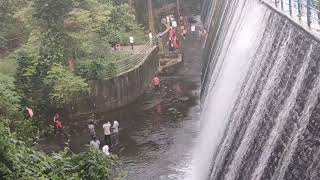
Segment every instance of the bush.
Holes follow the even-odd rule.
[[[77,64],[75,70],[76,75],[80,76],[88,80],[101,79],[105,78],[106,74],[106,72],[103,64],[96,61],[92,61],[88,60],[90,61],[82,61],[78,63]]]
[[[18,111],[20,107],[19,102],[20,104],[20,98],[15,90],[14,78],[4,75],[0,74],[0,115],[5,116],[10,116],[17,112]]]
[[[16,72],[16,63],[14,59],[0,59],[0,72],[1,74],[13,76]]]
[[[76,75],[80,76],[85,79],[90,80],[94,80],[111,78],[115,76],[117,74],[116,67],[115,63],[109,61],[105,62],[103,61],[105,60],[95,61],[87,60],[89,61],[82,61],[77,64],[75,70]]]
[[[8,180],[15,179],[60,179],[73,180],[77,179],[98,180],[100,179],[111,180],[118,178],[117,169],[117,158],[114,156],[105,156],[101,151],[93,150],[80,154],[74,154],[67,149],[64,151],[56,154],[48,155],[45,154],[27,147],[26,144],[16,139],[10,132],[5,121],[1,118],[0,125],[0,179]]]
[[[64,105],[68,104],[72,101],[80,96],[89,92],[89,86],[85,81],[85,80],[78,76],[73,75],[73,74],[61,65],[57,64],[52,67],[44,81],[51,91],[49,95],[51,102],[57,105]]]

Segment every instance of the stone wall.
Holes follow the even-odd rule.
[[[77,116],[78,115],[91,113],[96,112],[104,112],[112,110],[129,104],[133,102],[140,96],[141,96],[149,85],[157,70],[159,64],[158,57],[158,48],[154,48],[151,52],[142,63],[136,68],[116,77],[112,79],[100,80],[96,80],[90,81],[91,92],[90,96],[81,98],[76,102],[72,105],[72,114]]]

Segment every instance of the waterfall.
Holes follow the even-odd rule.
[[[320,105],[319,101],[320,85],[319,65],[320,53],[320,44],[306,31],[285,17],[278,14],[257,0],[207,0],[204,4],[202,17],[210,31],[205,45],[204,64],[202,79],[202,97],[201,132],[195,152],[195,158],[192,179],[228,180],[239,179],[320,179]]]

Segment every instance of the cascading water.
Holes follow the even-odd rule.
[[[320,76],[319,72],[320,44],[312,36],[289,20],[270,9],[257,0],[207,0],[203,9],[203,20],[209,28],[204,57],[205,65],[203,72],[203,76],[201,133],[196,151],[196,159],[191,179],[195,180],[216,179],[246,179],[320,179]]]

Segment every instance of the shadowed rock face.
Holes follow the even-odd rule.
[[[250,65],[239,88],[236,99],[232,105],[232,109],[227,115],[224,133],[216,147],[212,152],[213,157],[209,175],[205,176],[210,179],[320,179],[320,173],[320,103],[319,99],[320,87],[319,61],[320,57],[320,43],[302,29],[298,27],[284,17],[266,8],[262,8],[264,22],[261,22],[261,27],[257,27],[262,34],[257,44],[252,50]],[[206,102],[212,87],[212,75],[216,67],[217,62],[224,56],[228,57],[232,50],[227,50],[226,54],[221,53],[221,47],[227,43],[234,43],[226,40],[229,34],[234,32],[233,39],[239,38],[237,32],[242,28],[232,28],[233,21],[240,21],[244,27],[248,23],[242,18],[250,14],[248,6],[255,9],[263,5],[250,1],[240,0],[238,1],[206,1],[207,6],[213,5],[204,11],[204,20],[208,22],[210,29],[204,56],[205,63],[203,79],[202,103]],[[209,120],[215,121],[214,117]],[[250,34],[255,32],[246,32]]]

